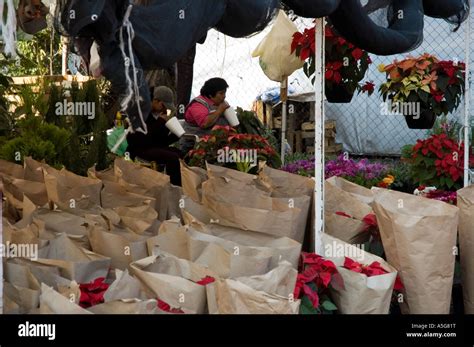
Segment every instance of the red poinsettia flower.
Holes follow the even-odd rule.
[[[165,302],[159,299],[157,299],[157,305],[160,310],[171,313],[176,314],[185,314],[183,313],[185,312],[180,309],[175,308],[171,308],[171,306]]]
[[[326,26],[325,29],[325,36],[326,38],[330,38],[335,37],[335,35],[332,29],[328,26]]]
[[[363,218],[363,222],[369,227],[378,227],[376,216],[374,213],[370,213]]]
[[[210,276],[206,276],[206,277],[197,282],[196,283],[200,285],[206,286],[208,284],[215,282],[215,278],[214,278]]]
[[[362,87],[362,91],[365,92],[366,92],[370,95],[374,92],[375,88],[375,84],[371,81],[367,81]]]
[[[109,285],[105,283],[104,284],[105,278],[98,278],[90,283],[84,284],[80,284],[80,289],[81,293],[79,305],[84,308],[87,308],[104,302],[104,292],[108,289]]]
[[[343,282],[342,278],[338,272],[335,264],[331,261],[325,259],[320,256],[313,253],[307,253],[303,252],[301,256],[301,271],[298,275],[294,293],[294,298],[299,298],[303,295],[306,295],[316,309],[319,305],[319,293],[327,290],[332,283],[335,288],[344,288]],[[317,290],[316,292],[308,285],[312,283],[316,286]]]
[[[339,61],[335,62],[328,62],[326,65],[326,71],[325,78],[328,80],[333,81],[337,84],[341,83],[342,79],[342,76],[340,71],[343,65],[343,63]]]
[[[431,94],[436,102],[439,103],[441,103],[443,101],[444,97],[444,93],[441,90],[437,89],[439,90],[430,89],[431,93]]]
[[[315,27],[309,29],[305,29],[303,33],[297,32],[293,35],[293,39],[291,47],[291,53],[295,52],[299,47],[299,56],[302,61],[306,61],[309,57],[314,55],[315,51]]]
[[[363,58],[364,52],[363,50],[359,48],[355,48],[352,52],[351,55],[352,53],[353,58],[357,61],[361,60],[362,56]]]
[[[362,265],[359,263],[347,257],[345,257],[345,259],[343,267],[347,269],[355,272],[362,273]]]
[[[318,308],[319,306],[319,297],[317,293],[318,292],[313,291],[308,285],[304,284],[303,287],[303,291],[307,296],[310,300],[314,308]]]
[[[226,126],[216,125],[211,129],[211,131],[220,130],[224,130],[226,132],[236,132],[235,129],[230,126]]]
[[[365,274],[369,277],[381,275],[389,273],[381,266],[382,265],[378,262],[374,262],[368,266],[364,267],[364,274]]]
[[[341,46],[342,46],[348,42],[342,37],[340,35],[337,39],[338,44]]]
[[[389,272],[383,268],[379,262],[374,262],[371,264],[365,266],[351,259],[346,257],[343,267],[349,270],[359,273],[364,274],[368,277],[383,275]],[[394,285],[394,291],[400,292],[404,290],[404,286],[401,280],[399,275],[397,275]]]
[[[376,276],[386,274],[389,272],[383,268],[379,262],[374,262],[369,265],[363,265],[351,259],[346,257],[345,260],[343,267],[347,269],[356,272],[364,274],[368,277]]]
[[[399,275],[397,275],[394,286],[394,290],[400,292],[402,292],[404,290],[404,286]]]

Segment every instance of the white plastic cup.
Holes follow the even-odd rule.
[[[235,127],[239,125],[240,123],[235,110],[231,107],[230,107],[225,110],[224,115],[231,127]]]
[[[179,121],[176,117],[173,117],[165,123],[165,126],[175,135],[180,138],[181,137],[185,134],[185,131],[183,127]]]

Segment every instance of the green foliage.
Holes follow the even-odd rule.
[[[389,187],[394,190],[412,194],[418,186],[413,180],[410,171],[410,166],[407,162],[400,161],[391,165],[390,166],[390,174],[394,176],[396,181]]]
[[[250,111],[246,111],[239,107],[237,109],[237,115],[239,119],[240,124],[237,129],[237,132],[243,134],[259,135],[266,139],[274,149],[278,151],[278,142],[273,133],[273,132],[260,121],[254,112]]]
[[[14,114],[16,118],[23,116],[29,117],[38,115],[43,116],[46,112],[48,108],[48,100],[46,95],[44,91],[48,88],[48,83],[44,83],[38,86],[30,85],[21,85],[13,87],[13,91],[20,100],[17,104]]]
[[[454,120],[448,120],[448,117],[444,115],[437,118],[433,127],[433,128],[428,131],[428,136],[437,135],[441,135],[439,134],[445,133],[449,138],[459,140],[460,131],[462,126]]]
[[[15,120],[13,116],[9,110],[9,102],[6,97],[7,92],[10,87],[11,79],[8,77],[0,74],[0,136],[6,136],[12,132],[15,124]]]
[[[86,102],[95,104],[95,116],[91,119],[85,116],[75,115],[69,117],[67,126],[72,129],[73,136],[71,142],[76,151],[72,156],[68,169],[76,173],[84,175],[87,173],[87,169],[93,166],[100,170],[107,168],[112,161],[108,154],[107,139],[106,131],[109,127],[109,123],[101,105],[100,92],[96,81],[90,81],[83,84],[81,89],[75,82],[69,90],[72,102],[79,103]]]
[[[418,140],[415,145],[409,145],[402,148],[402,157],[410,166],[409,172],[411,179],[419,185],[434,186],[441,190],[456,190],[461,188],[463,179],[464,149],[464,143],[460,143],[454,138],[449,137],[447,133],[442,132],[438,134],[434,134],[423,140]]]
[[[58,75],[61,73],[61,51],[60,36],[51,29],[47,29],[39,32],[30,39],[17,42],[17,48],[19,59],[15,60],[7,58],[0,59],[2,66],[0,72],[4,73],[10,76],[19,76],[38,75],[42,76],[51,74]],[[52,64],[52,71],[49,70]]]
[[[65,129],[61,129],[54,125],[45,122],[39,117],[29,116],[18,121],[17,128],[18,136],[6,142],[0,149],[0,158],[14,162],[22,162],[24,158],[30,156],[37,160],[44,160],[49,164],[55,167],[60,168],[67,159],[67,155],[71,133]]]
[[[337,312],[337,308],[331,300],[327,294],[322,294],[319,299],[320,300],[320,304],[318,308],[315,308],[311,302],[311,300],[306,295],[301,298],[300,314],[307,315],[330,314]],[[313,283],[309,283],[308,285],[312,290],[317,291],[316,285]]]
[[[444,114],[445,115],[457,109],[462,102],[465,86],[465,64],[461,62],[445,61],[440,61],[437,57],[427,54],[417,57],[409,57],[401,61],[396,61],[388,66],[380,65],[378,71],[386,73],[387,81],[380,86],[379,90],[384,101],[420,103],[421,110],[430,110],[437,116]]]
[[[64,117],[58,117],[56,114],[56,105],[58,102],[62,103],[65,97],[64,97],[62,88],[55,84],[51,84],[49,91],[49,100],[46,112],[45,111],[44,117],[45,121],[49,123],[54,124],[61,127],[65,127],[65,122]]]
[[[100,170],[107,168],[113,159],[108,152],[106,131],[110,125],[101,106],[100,92],[95,81],[83,83],[82,89],[75,83],[68,89],[53,84],[40,87],[22,86],[16,89],[20,100],[14,116],[20,120],[16,123],[12,132],[4,134],[0,133],[0,157],[10,161],[22,161],[24,157],[31,156],[37,160],[43,160],[50,165],[58,168],[63,167],[77,174],[86,175],[88,168],[95,166]],[[91,119],[84,115],[58,115],[56,106],[58,102],[62,103],[66,101],[95,103],[95,113]]]

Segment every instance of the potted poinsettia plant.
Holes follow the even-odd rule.
[[[410,174],[414,182],[416,182],[421,186],[433,186],[440,190],[450,191],[459,189],[463,186],[464,163],[464,144],[451,137],[446,133],[432,134],[429,138],[417,141],[416,145],[408,145],[402,148],[402,159],[410,164]],[[474,164],[474,158],[471,157],[470,161],[471,165]]]
[[[426,53],[419,57],[409,57],[401,61],[395,60],[392,64],[379,66],[379,71],[387,74],[387,81],[378,88],[385,102],[389,99],[398,111],[403,113],[409,128],[416,129],[432,129],[437,116],[453,112],[460,105],[465,88],[465,64],[461,62],[443,61],[432,55]]]
[[[369,66],[372,62],[368,53],[354,45],[335,33],[334,29],[327,25],[325,31],[325,37],[326,41],[325,50],[325,58],[326,62],[325,71],[325,90],[327,101],[334,103],[347,103],[351,101],[355,92],[367,92],[370,96],[374,90],[374,84],[371,82],[361,83]],[[304,61],[306,61],[304,68],[305,74],[311,78],[315,72],[315,28],[305,29],[303,33],[298,32],[293,35],[292,51]]]
[[[314,253],[308,253],[302,252],[300,260],[299,271],[294,292],[294,299],[301,299],[301,305],[300,310],[301,314],[331,314],[338,310],[330,297],[329,290],[332,287],[342,290],[344,287],[344,282],[335,265],[332,261],[326,259]]]
[[[265,161],[268,166],[278,169],[281,165],[281,160],[277,152],[267,139],[259,135],[251,134],[240,134],[233,128],[229,126],[215,126],[209,135],[203,136],[193,149],[186,156],[189,165],[206,168],[206,162],[212,164],[226,167],[248,173],[256,173],[258,170],[258,161]]]

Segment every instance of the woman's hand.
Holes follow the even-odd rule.
[[[221,103],[218,107],[216,111],[220,114],[218,115],[222,115],[230,106],[227,102],[222,102],[224,103]]]

